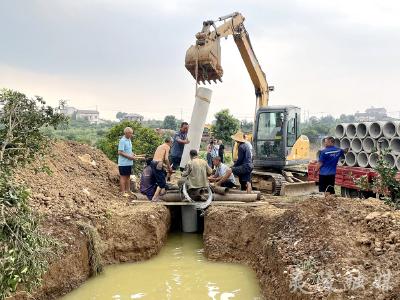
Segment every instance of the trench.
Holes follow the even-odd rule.
[[[238,299],[261,299],[259,283],[255,272],[249,267],[242,264],[210,261],[205,257],[203,242],[204,218],[198,211],[197,216],[197,231],[193,233],[183,233],[182,214],[180,207],[170,207],[170,228],[167,240],[165,244],[157,255],[145,261],[140,262],[119,264],[107,266],[102,274],[88,280],[81,286],[60,299],[64,300],[87,299],[114,299],[118,300],[131,299],[210,299],[215,300]]]

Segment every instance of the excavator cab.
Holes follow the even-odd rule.
[[[293,106],[270,106],[265,108],[261,108],[257,111],[253,141],[254,145],[254,163],[255,167],[276,169],[284,169],[285,167],[308,163],[308,154],[309,145],[308,139],[300,134],[300,108]]]
[[[204,21],[202,31],[196,34],[196,44],[191,46],[186,52],[185,61],[185,68],[191,73],[193,77],[199,84],[201,81],[204,85],[206,80],[209,84],[212,79],[216,84],[216,80],[222,81],[223,70],[221,64],[221,54],[220,39],[218,36],[214,37],[209,36],[215,31],[210,31],[210,27],[214,25],[215,26],[213,21]]]

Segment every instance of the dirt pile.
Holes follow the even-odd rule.
[[[205,219],[205,228],[204,237],[206,254],[210,259],[227,261],[244,262],[252,266],[257,271],[263,293],[267,299],[400,299],[400,212],[393,210],[378,200],[352,200],[337,198],[330,200],[319,198],[311,198],[296,203],[288,204],[285,199],[275,200],[278,206],[268,205],[264,207],[243,209],[223,207],[213,207],[208,210]]]
[[[16,179],[26,184],[31,190],[30,204],[41,216],[41,226],[44,231],[57,239],[62,245],[62,250],[59,258],[52,263],[49,271],[45,274],[42,287],[33,294],[34,299],[55,299],[77,287],[90,276],[90,250],[88,239],[81,229],[81,224],[86,224],[97,231],[102,251],[101,256],[105,264],[143,260],[155,255],[160,251],[166,239],[170,221],[169,211],[163,206],[149,204],[137,205],[130,204],[128,200],[120,196],[118,189],[118,172],[116,164],[112,162],[100,151],[87,146],[73,142],[57,142],[52,147],[51,155],[46,159],[46,165],[49,169],[50,174],[43,172],[37,173],[33,170],[21,170],[17,172]],[[13,299],[32,299],[26,293],[20,292]]]

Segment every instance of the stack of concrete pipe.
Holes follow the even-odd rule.
[[[388,149],[392,150],[385,155],[385,161],[392,167],[400,170],[400,121],[384,121],[380,122],[370,122],[350,123],[340,124],[335,127],[335,145],[343,149],[349,149],[349,151],[340,163],[340,164],[354,167],[376,167],[378,159],[377,151]]]

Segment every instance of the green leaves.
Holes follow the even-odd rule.
[[[17,289],[19,284],[23,284],[25,289],[29,290],[41,283],[41,277],[48,267],[48,262],[57,243],[40,231],[38,225],[38,217],[30,208],[28,204],[29,191],[14,182],[12,174],[15,167],[22,166],[42,157],[47,152],[49,141],[40,129],[50,127],[57,128],[68,120],[51,107],[47,106],[41,97],[27,98],[24,94],[10,90],[0,90],[0,102],[3,106],[0,116],[0,235],[0,299],[4,299]]]
[[[214,134],[215,137],[224,141],[224,143],[231,143],[231,136],[235,134],[239,129],[240,128],[240,124],[239,120],[235,118],[229,113],[229,109],[225,109],[215,114],[216,122],[214,126],[213,124],[212,130]]]
[[[114,126],[108,131],[105,137],[99,141],[97,145],[107,156],[111,160],[116,162],[118,157],[118,145],[119,141],[123,134],[124,128],[129,127],[133,128],[134,132],[134,135],[132,139],[133,152],[136,154],[144,154],[147,156],[152,157],[156,149],[163,141],[161,137],[154,130],[149,128],[143,127],[140,123],[134,122],[125,121]],[[136,173],[140,172],[141,168],[140,163],[135,163],[135,171]]]

